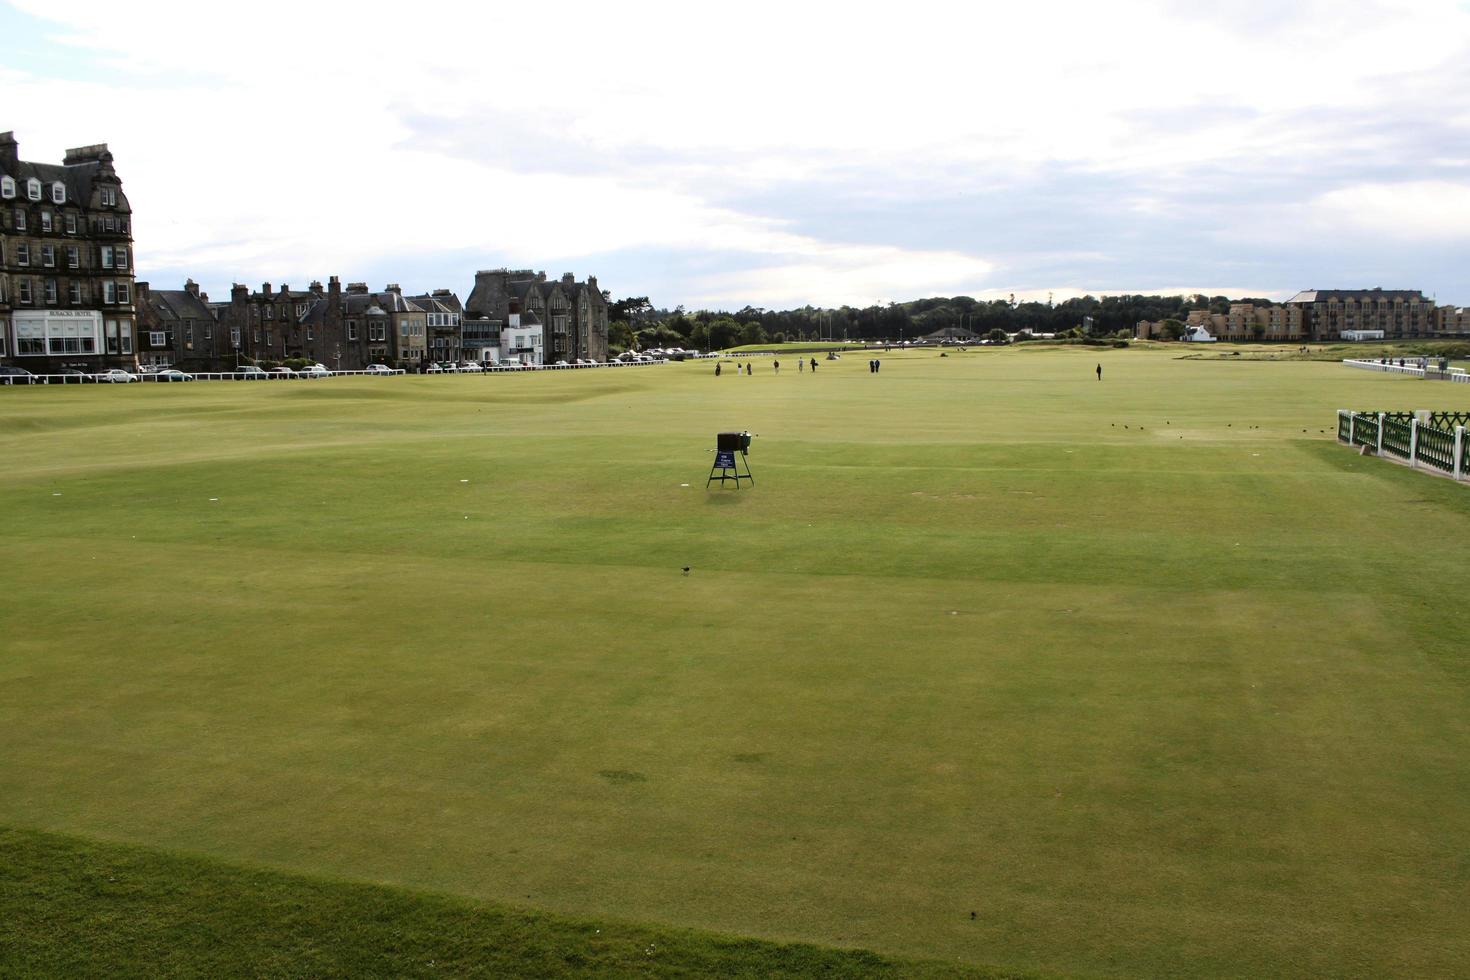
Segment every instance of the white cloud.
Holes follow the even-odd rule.
[[[1398,239],[1450,241],[1470,241],[1470,187],[1463,183],[1422,181],[1418,182],[1359,184],[1327,192],[1310,203],[1306,213],[1317,228],[1325,230],[1351,231],[1361,235]]]
[[[1224,0],[1224,6],[1165,0],[958,5],[939,3],[821,5],[755,0],[738,8],[669,2],[507,4],[259,2],[248,7],[139,0],[120,17],[112,0],[16,1],[48,27],[25,44],[62,55],[0,73],[13,126],[29,159],[55,159],[66,146],[108,139],[136,209],[139,265],[186,272],[218,289],[232,278],[319,276],[410,254],[477,253],[519,265],[656,248],[731,254],[733,273],[700,282],[661,283],[671,303],[705,295],[761,304],[911,296],[925,290],[1003,290],[996,275],[1025,279],[994,228],[929,243],[904,224],[855,236],[815,219],[797,228],[784,215],[740,211],[721,201],[760,198],[762,188],[801,185],[817,195],[853,174],[893,174],[855,193],[900,217],[911,195],[1014,194],[1056,167],[1113,176],[1131,187],[1097,206],[1130,202],[1138,222],[1164,223],[1197,188],[1200,160],[1239,174],[1294,174],[1303,181],[1346,159],[1394,160],[1399,136],[1386,130],[1334,132],[1342,114],[1394,116],[1417,103],[1450,105],[1470,43],[1470,15],[1454,0]],[[1394,227],[1445,239],[1463,215],[1463,191],[1452,183],[1419,180],[1419,190],[1390,192],[1320,183],[1312,218],[1324,228]],[[1198,233],[1224,241],[1249,200],[1200,216]],[[1065,278],[1116,281],[1117,270],[1092,262]],[[415,120],[461,121],[432,146]],[[1452,108],[1442,125],[1467,127]]]

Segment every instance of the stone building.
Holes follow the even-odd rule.
[[[1305,290],[1286,301],[1285,307],[1300,311],[1307,339],[1314,341],[1336,340],[1346,331],[1381,330],[1386,339],[1433,337],[1436,326],[1435,304],[1419,290],[1386,290],[1376,287],[1372,289],[1348,290]]]
[[[0,133],[0,361],[42,374],[72,367],[91,372],[113,367],[136,367],[136,318],[130,209],[106,143],[68,150],[61,165],[22,161],[13,132]]]
[[[334,360],[341,358],[343,371],[356,363],[341,343],[340,286],[336,277],[332,277],[327,290],[316,280],[306,290],[294,290],[287,284],[276,290],[270,282],[253,292],[243,284],[233,284],[229,303],[211,304],[226,338],[226,346],[220,350],[220,360],[232,368],[235,363],[278,362],[295,359],[324,364],[334,369]]]
[[[138,327],[137,350],[140,365],[144,367],[178,367],[188,370],[220,370],[227,362],[228,336],[220,328],[216,314],[206,295],[191,278],[181,290],[153,290],[147,282],[136,282]]]
[[[548,281],[544,271],[498,269],[477,272],[474,286],[465,305],[464,329],[466,349],[482,352],[481,359],[488,359],[488,351],[501,348],[500,335],[514,313],[523,325],[538,324],[542,331],[542,356],[547,363],[580,359],[606,361],[608,320],[606,298],[598,288],[595,276],[578,283],[570,272],[557,281]]]
[[[457,363],[464,359],[464,354],[461,333],[461,321],[464,310],[459,298],[449,289],[436,289],[431,293],[409,297],[408,301],[425,312],[428,346],[428,360],[432,362],[446,362]]]

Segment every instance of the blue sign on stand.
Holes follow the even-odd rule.
[[[735,469],[735,456],[734,451],[728,450],[717,450],[714,466],[721,469]]]

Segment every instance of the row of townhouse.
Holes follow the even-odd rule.
[[[1281,305],[1259,306],[1248,303],[1231,304],[1227,313],[1214,313],[1207,309],[1190,310],[1183,325],[1191,335],[1231,341],[1257,340],[1295,343],[1377,338],[1394,339],[1470,336],[1470,317],[1464,309],[1438,305],[1419,290],[1388,290],[1376,288],[1355,290],[1306,290],[1298,293]],[[1163,322],[1139,321],[1134,332],[1137,339],[1155,339],[1164,335]]]
[[[229,370],[243,363],[297,359],[321,363],[334,370],[358,370],[371,363],[394,363],[407,367],[462,360],[540,362],[607,359],[608,303],[595,278],[548,280],[543,271],[499,269],[477,273],[468,305],[447,288],[407,297],[396,283],[374,292],[365,283],[313,282],[304,290],[233,285],[227,301],[211,301],[191,279],[179,290],[151,289],[148,282],[135,282],[131,210],[106,143],[68,150],[62,165],[21,161],[14,133],[0,133],[0,361],[45,374],[61,370],[176,366],[194,370]]]
[[[501,270],[479,272],[467,308],[449,288],[407,297],[396,283],[372,292],[365,283],[349,283],[344,289],[335,275],[324,288],[318,280],[303,291],[265,283],[256,292],[236,283],[227,302],[214,302],[190,279],[181,290],[154,290],[147,281],[138,283],[138,361],[142,366],[227,370],[245,362],[301,360],[323,364],[333,370],[358,370],[370,363],[392,363],[412,369],[436,362],[515,362],[537,364],[582,359],[607,360],[608,304],[594,277],[579,283],[570,272],[554,282],[542,272]]]

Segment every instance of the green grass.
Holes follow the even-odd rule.
[[[301,874],[392,885],[589,921],[612,919],[1013,970],[1085,975],[1255,974],[1462,975],[1470,962],[1463,912],[1470,897],[1470,681],[1458,601],[1469,585],[1470,490],[1333,444],[1337,407],[1470,409],[1470,388],[1316,364],[1177,361],[1177,351],[1056,349],[889,353],[877,378],[859,358],[822,363],[818,373],[716,377],[706,361],[639,370],[232,385],[0,388],[4,656],[0,658],[0,824],[133,844]],[[755,489],[704,491],[714,432],[752,430]]]
[[[1001,975],[932,962],[895,960],[864,952],[764,942],[671,929],[651,929],[614,921],[585,921],[402,889],[308,878],[131,847],[28,832],[0,830],[0,975],[10,978],[73,976],[235,976],[386,977],[475,976],[560,977],[792,976],[981,978]]]

